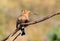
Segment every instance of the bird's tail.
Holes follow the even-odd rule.
[[[21,31],[21,36],[25,35],[25,31],[24,26],[22,26]]]

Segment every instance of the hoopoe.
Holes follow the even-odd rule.
[[[21,25],[21,23],[28,23],[29,21],[29,15],[31,14],[30,11],[26,10],[23,10],[22,13],[22,15],[17,18],[16,28],[20,27],[21,31],[21,36],[25,35],[25,30],[24,29],[26,25],[24,26],[25,25]]]

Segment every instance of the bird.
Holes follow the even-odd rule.
[[[31,20],[29,20],[29,16],[31,13],[31,11],[27,10],[22,10],[22,14],[17,18],[16,24],[16,28],[19,28],[20,26],[21,32],[21,36],[25,35],[25,29],[24,28],[28,25],[20,25],[23,23],[27,23]]]

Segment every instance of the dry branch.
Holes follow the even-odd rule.
[[[45,21],[46,20],[56,15],[59,15],[60,13],[55,13],[57,14],[50,14],[42,18],[40,18],[31,22],[27,23],[22,23],[22,25],[30,25],[34,24]]]
[[[50,14],[42,18],[40,18],[36,20],[32,21],[28,23],[24,23],[21,25],[29,25],[27,26],[34,24],[45,21],[46,20],[56,15],[59,15],[60,13],[56,13],[54,14]],[[16,29],[15,29],[13,33],[12,31],[12,35],[11,36],[12,36],[21,29],[18,29],[20,28]],[[7,38],[3,39],[3,41],[5,41],[10,37],[5,37]],[[16,36],[15,40],[17,38]],[[11,35],[7,35],[9,36]]]
[[[14,41],[21,33],[20,33],[12,40]]]

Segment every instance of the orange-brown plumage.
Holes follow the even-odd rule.
[[[22,15],[18,17],[18,20],[22,20],[24,23],[25,20],[29,20],[30,11],[24,10],[23,12],[22,10]]]
[[[30,11],[26,10],[23,10],[22,13],[22,15],[17,18],[17,22],[16,27],[17,28],[20,26],[22,33],[23,36],[25,34],[24,29],[25,26],[20,24],[23,23],[27,23],[29,20]]]

